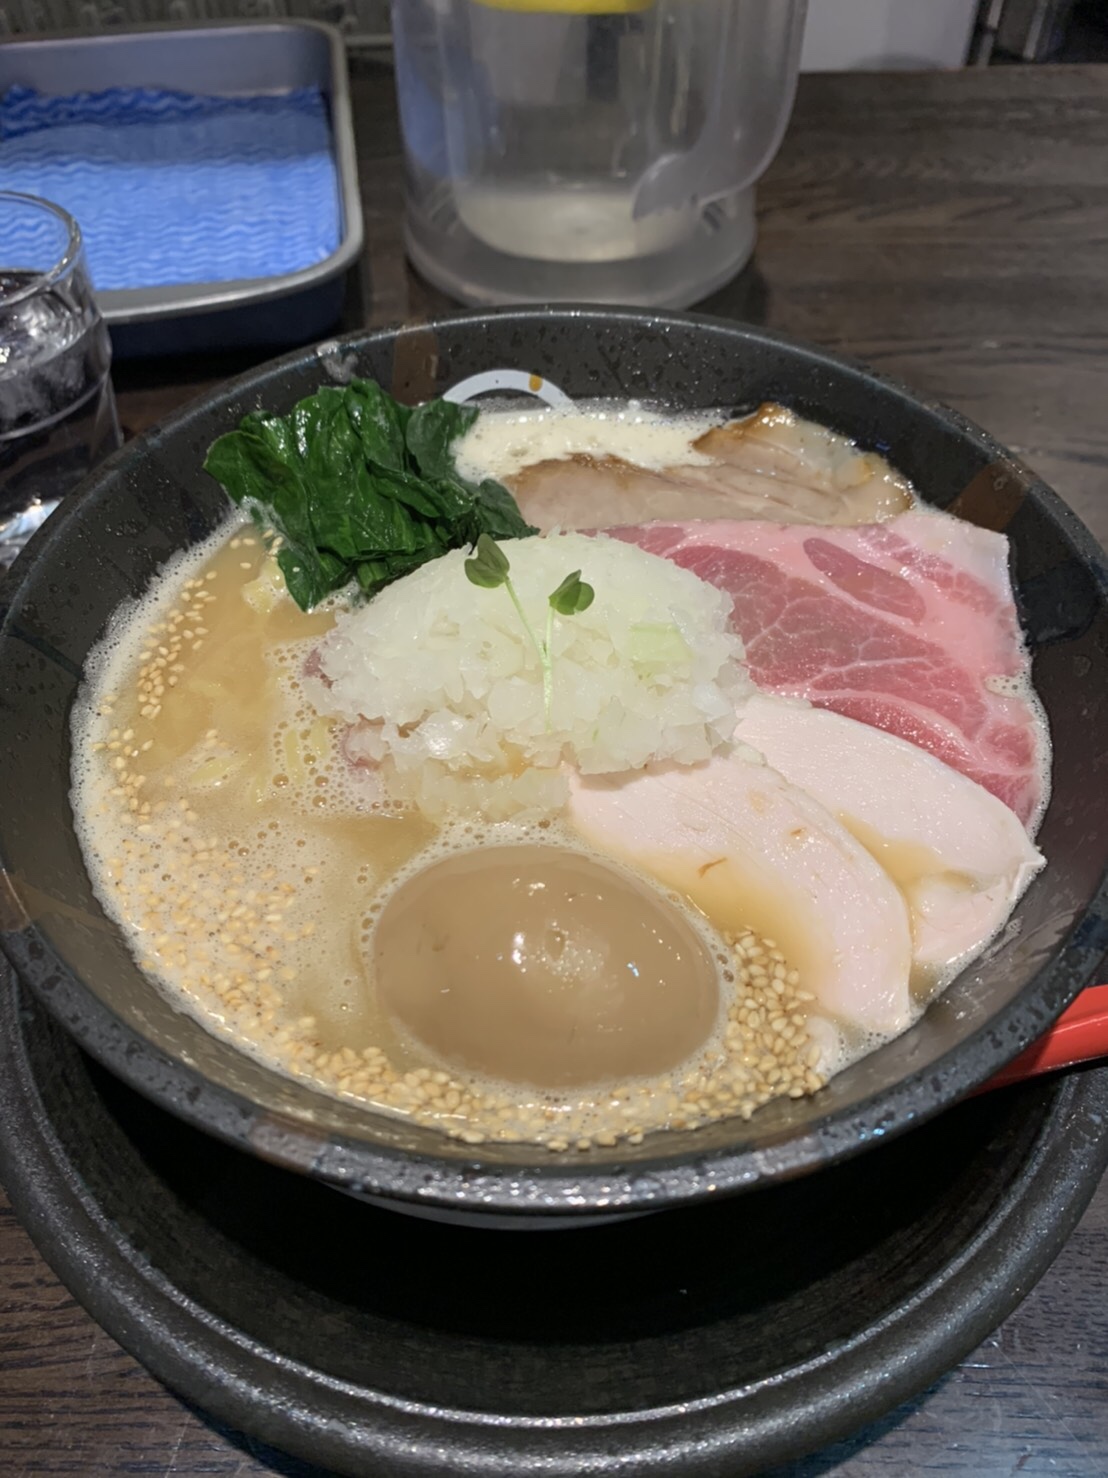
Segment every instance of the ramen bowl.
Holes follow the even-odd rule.
[[[273,362],[203,397],[114,456],[49,520],[0,588],[3,947],[22,979],[89,1053],[161,1107],[250,1153],[401,1210],[515,1226],[572,1225],[735,1193],[833,1164],[922,1122],[979,1086],[1038,1036],[1093,977],[1108,941],[1108,793],[1101,770],[1108,689],[1108,571],[1099,545],[1057,496],[971,422],[866,369],[758,329],[701,317],[561,307],[460,315],[417,327],[353,335]],[[476,373],[504,365],[547,376],[574,397],[627,397],[684,408],[722,407],[741,412],[773,399],[887,457],[929,502],[1009,537],[1018,606],[1054,743],[1053,794],[1037,840],[1047,860],[999,937],[904,1034],[851,1065],[813,1097],[772,1101],[751,1118],[653,1134],[636,1146],[557,1153],[515,1144],[470,1146],[287,1077],[206,1030],[143,975],[96,897],[77,841],[70,808],[70,715],[88,655],[119,606],[144,592],[169,558],[208,536],[228,514],[224,492],[201,469],[208,445],[250,410],[284,411],[322,385],[365,375],[407,402],[423,400]]]

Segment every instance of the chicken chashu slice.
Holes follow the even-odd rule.
[[[507,479],[525,517],[540,528],[597,529],[630,522],[726,518],[829,525],[880,523],[913,505],[911,485],[878,454],[860,451],[849,440],[769,402],[752,415],[709,430],[693,442],[693,449],[713,462],[673,466],[658,472],[642,468],[618,458],[581,455],[535,462]]]
[[[568,821],[600,853],[620,858],[691,900],[722,929],[736,934],[747,927],[776,943],[816,1002],[815,1010],[857,1031],[883,1036],[902,1031],[911,1021],[912,938],[905,898],[878,862],[825,807],[748,751],[736,750],[695,766],[656,766],[624,776],[569,776]]]
[[[735,737],[760,752],[769,765],[824,806],[865,846],[898,883],[910,910],[915,965],[929,970],[938,981],[977,956],[1002,926],[1032,878],[1046,864],[1015,813],[992,793],[914,744],[838,713],[770,695],[754,694],[741,710]]]

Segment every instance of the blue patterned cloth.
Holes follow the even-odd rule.
[[[341,235],[341,205],[326,105],[317,87],[270,96],[223,98],[124,88],[57,98],[14,86],[0,100],[0,187],[45,197],[66,208],[81,225],[93,285],[100,290],[237,280],[285,274],[317,264],[337,249]],[[5,224],[0,206],[0,266],[19,266],[14,222]]]

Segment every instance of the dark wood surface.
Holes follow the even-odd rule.
[[[972,416],[1044,475],[1108,544],[1108,66],[803,78],[789,134],[760,191],[760,234],[755,263],[704,306],[713,312],[747,318],[867,360]],[[787,1469],[788,1478],[940,1473],[989,1478],[1099,1478],[1108,1471],[1108,1191],[1105,1184],[1053,1268],[1000,1330],[931,1391],[853,1440]],[[318,1478],[319,1471],[216,1428],[157,1384],[76,1306],[34,1250],[0,1191],[0,1476],[142,1474],[250,1478],[267,1473]],[[368,244],[352,279],[345,327],[426,316],[450,305],[405,268],[400,237],[402,194],[390,78],[385,65],[361,59],[353,77]],[[187,397],[256,361],[242,355],[119,365],[115,376],[122,418],[132,433],[156,421]]]

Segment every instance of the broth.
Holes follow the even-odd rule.
[[[371,776],[345,760],[334,724],[312,708],[302,670],[320,638],[333,624],[338,603],[304,616],[289,598],[257,534],[235,524],[167,569],[146,601],[120,615],[90,669],[85,706],[75,717],[75,814],[84,851],[104,903],[126,932],[140,966],[209,1026],[282,1070],[380,1110],[412,1115],[472,1144],[488,1138],[541,1143],[553,1149],[639,1139],[653,1128],[688,1126],[733,1114],[747,1116],[773,1095],[814,1091],[821,1084],[820,1053],[805,1028],[810,1001],[782,952],[743,929],[733,898],[716,931],[686,898],[601,857],[549,819],[530,826],[463,820],[436,829],[417,810],[382,805]],[[520,1082],[490,1075],[497,1062],[443,1052],[441,1041],[421,1042],[403,1015],[383,1008],[373,966],[377,917],[432,866],[499,844],[506,852],[521,843],[566,847],[651,897],[675,922],[700,984],[692,1019],[674,1036],[672,1013],[649,1029],[653,1050],[594,1062],[588,1092],[569,1092],[565,1080]]]
[[[345,607],[338,595],[305,616],[287,593],[275,560],[252,527],[231,520],[204,545],[170,563],[146,599],[120,614],[92,661],[74,721],[76,827],[99,895],[128,938],[141,968],[206,1025],[281,1070],[382,1112],[407,1115],[472,1144],[492,1140],[584,1148],[751,1113],[774,1096],[809,1094],[881,1038],[817,1012],[804,984],[833,951],[750,859],[710,854],[700,868],[651,848],[609,854],[561,815],[448,815],[434,823],[411,802],[389,801],[358,743],[375,724],[344,726],[321,710],[317,648]],[[642,520],[693,502],[700,515],[838,523],[891,517],[914,503],[911,489],[884,461],[776,406],[736,423],[705,415],[663,424],[643,412],[545,417],[530,465],[517,417],[482,417],[461,448],[460,466],[472,475],[512,475],[524,509],[543,524],[564,508],[568,525]],[[841,814],[846,831],[881,865],[901,919],[915,889],[961,884],[937,855]],[[916,970],[912,1011],[943,981]],[[579,481],[577,512],[564,498],[564,479]],[[641,466],[624,462],[642,432]]]

